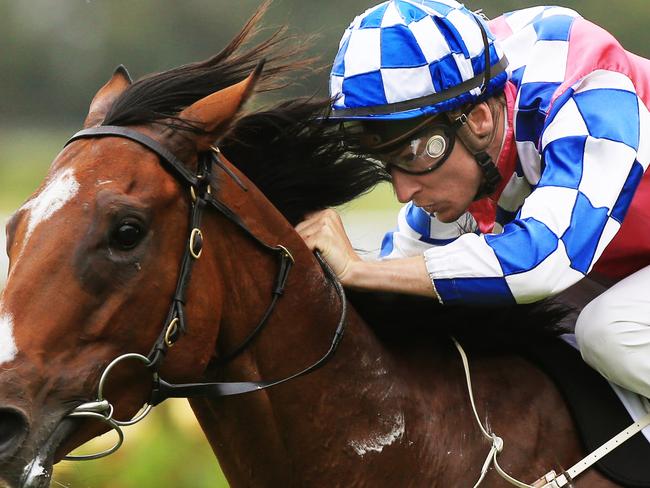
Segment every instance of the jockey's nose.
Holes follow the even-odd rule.
[[[406,203],[412,200],[414,195],[420,190],[421,186],[417,178],[394,169],[391,173],[393,187],[398,201],[402,203]]]
[[[28,432],[28,424],[25,416],[17,410],[12,408],[0,408],[0,460],[4,460],[13,455],[15,451],[19,448]]]

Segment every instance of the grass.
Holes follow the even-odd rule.
[[[21,129],[0,129],[0,213],[12,213],[19,205],[27,199],[45,177],[48,167],[60,150],[70,132],[64,131],[52,131]]]
[[[171,400],[158,407],[141,423],[125,429],[125,443],[119,451],[104,459],[76,462],[66,460],[55,467],[53,486],[63,486],[73,488],[141,488],[167,486],[202,488],[227,488],[228,484],[223,475],[207,441],[200,430],[191,410],[185,400]],[[77,454],[86,454],[103,450],[111,445],[115,434],[110,433],[90,442],[75,452]]]

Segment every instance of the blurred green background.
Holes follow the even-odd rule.
[[[257,0],[222,1],[218,0],[0,0],[0,222],[26,199],[36,187],[67,137],[81,126],[90,99],[119,63],[126,65],[134,78],[212,55],[222,48],[259,4]],[[177,401],[160,407],[141,425],[127,429],[126,446],[109,459],[83,463],[63,463],[57,468],[54,485],[87,488],[111,487],[116,488],[175,486],[184,487],[218,487],[227,485],[185,402]],[[319,34],[312,51],[322,57],[323,67],[334,57],[340,35],[353,17],[375,3],[357,0],[336,1],[276,0],[269,9],[265,24],[271,28],[287,24],[295,34]],[[616,35],[626,48],[650,58],[650,36],[647,31],[650,6],[649,0],[582,0],[555,2],[575,9]],[[286,89],[281,95],[327,94],[327,72],[327,68]],[[502,12],[534,5],[539,2],[508,0],[466,1],[471,9],[483,8],[487,16],[494,17]],[[396,208],[389,189],[384,187],[354,206],[353,214],[373,208]],[[0,287],[4,277],[0,272]]]

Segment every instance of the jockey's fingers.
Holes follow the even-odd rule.
[[[319,220],[313,221],[304,221],[299,224],[295,227],[296,232],[304,239],[306,237],[319,234],[323,228],[326,224]]]
[[[328,209],[322,212],[322,219],[327,222],[335,226],[336,227],[343,228],[342,220],[339,213],[332,209]]]
[[[299,223],[295,226],[295,230],[301,235],[303,235],[308,232],[313,231],[319,224],[318,220],[311,219],[307,219]]]
[[[317,244],[317,240],[310,236],[304,237],[303,235],[303,239],[308,248],[312,251],[316,250],[320,250],[320,248]]]
[[[331,235],[328,235],[321,233],[304,236],[303,235],[303,239],[308,248],[313,251],[318,250],[322,253],[327,257],[330,253],[335,251],[336,247],[331,239]]]
[[[310,213],[306,215],[305,221],[320,220],[330,221],[334,222],[336,221],[340,221],[340,217],[337,211],[329,208],[326,209]]]
[[[306,215],[305,219],[296,225],[295,229],[300,232],[302,229],[312,225],[316,223],[324,221],[323,210],[318,212],[314,212]]]
[[[302,236],[312,233],[327,233],[328,235],[337,234],[345,234],[345,231],[341,221],[337,213],[335,216],[318,214],[318,215],[303,221],[296,225],[295,230]]]

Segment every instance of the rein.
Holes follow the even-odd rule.
[[[272,299],[259,322],[241,344],[217,360],[217,364],[223,365],[235,358],[246,349],[265,326],[284,290],[289,273],[295,261],[289,250],[281,245],[272,246],[261,239],[250,230],[237,214],[213,195],[210,180],[213,165],[217,163],[244,191],[248,190],[239,179],[222,161],[220,151],[216,148],[199,155],[197,173],[193,175],[175,155],[155,140],[135,130],[118,126],[100,126],[78,131],[67,141],[66,145],[80,139],[103,137],[122,137],[136,142],[155,153],[163,166],[179,181],[189,187],[191,196],[190,225],[190,235],[182,259],[176,288],[169,311],[162,330],[147,357],[137,353],[128,353],[115,358],[103,371],[99,381],[97,399],[77,406],[67,416],[73,418],[90,418],[100,420],[117,433],[118,439],[114,446],[97,454],[63,457],[67,460],[85,460],[96,459],[110,455],[122,445],[124,437],[121,427],[135,424],[144,419],[153,407],[170,398],[210,397],[214,398],[243,394],[272,387],[313,372],[325,365],[334,354],[344,334],[347,305],[344,290],[333,271],[317,251],[316,257],[328,280],[333,284],[341,303],[341,314],[329,349],[318,361],[298,372],[278,380],[251,382],[222,382],[179,384],[171,384],[160,378],[159,371],[167,352],[187,330],[185,315],[186,294],[191,278],[194,263],[201,257],[204,242],[201,227],[202,216],[206,207],[214,209],[236,226],[266,251],[276,254],[279,258],[278,270],[272,292]],[[124,360],[139,360],[152,371],[153,381],[152,393],[149,400],[140,413],[127,422],[113,419],[114,407],[103,395],[104,386],[113,367]]]

